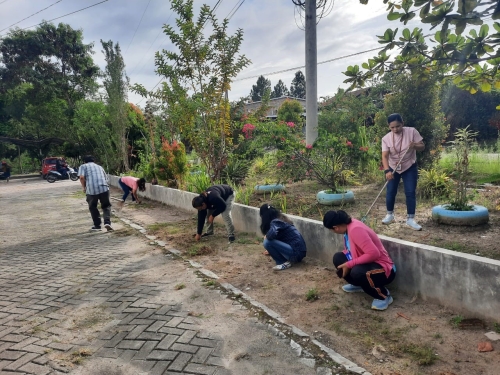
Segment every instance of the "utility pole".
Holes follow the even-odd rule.
[[[305,39],[306,91],[306,144],[313,144],[318,135],[318,116],[317,93],[317,44],[316,21],[317,7],[316,0],[305,0]]]

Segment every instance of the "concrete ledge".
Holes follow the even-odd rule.
[[[398,275],[393,283],[399,290],[410,295],[419,295],[422,299],[436,302],[465,315],[489,319],[498,320],[500,308],[500,261],[452,251],[431,246],[380,236],[383,243],[396,265]],[[289,215],[307,243],[307,256],[331,264],[333,254],[343,249],[343,238],[327,230],[320,221]],[[155,185],[147,184],[146,192],[140,194],[141,196],[173,206],[197,214],[190,203],[197,194]],[[261,238],[259,209],[235,203],[232,212],[234,224],[237,231],[254,233]],[[118,187],[118,176],[110,176],[111,185]],[[217,221],[222,223],[222,219],[218,216]]]

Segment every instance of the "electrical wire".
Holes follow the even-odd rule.
[[[62,1],[63,0],[57,0],[56,2],[30,15],[15,23],[14,23],[7,27],[1,30],[0,31],[1,32],[15,25],[20,23],[25,20],[30,18],[36,15],[53,6]]]
[[[93,7],[109,1],[110,0],[104,0],[94,4],[80,9],[66,14],[40,23],[28,27],[22,28],[19,30],[24,30],[41,25],[45,23],[48,23],[61,18],[74,14]],[[7,34],[0,36],[1,37],[12,34],[13,33],[7,33]]]
[[[139,28],[141,24],[145,14],[151,2],[151,0],[149,0],[146,6],[146,7],[143,12],[138,25],[137,26],[135,30],[131,40],[125,52],[126,54],[128,50],[134,39]]]
[[[229,21],[231,19],[241,6],[245,1],[246,0],[241,0],[240,4],[237,7],[235,11],[231,14],[231,11],[230,14],[232,15],[227,14],[229,15],[226,17]],[[234,10],[234,7],[233,8]]]

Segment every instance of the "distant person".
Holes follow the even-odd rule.
[[[279,210],[268,204],[264,204],[260,208],[261,225],[260,226],[261,231],[264,236],[264,240],[263,245],[267,252],[275,261],[276,265],[272,270],[284,270],[290,268],[292,264],[300,262],[306,255],[306,244],[302,236],[293,223],[286,215],[282,214]]]
[[[57,158],[56,161],[56,171],[61,174],[63,178],[66,176],[69,171],[69,170],[66,163],[61,159],[63,158]]]
[[[402,177],[406,197],[407,215],[406,225],[415,230],[420,230],[423,228],[415,221],[416,203],[416,191],[418,176],[418,172],[416,155],[416,151],[421,151],[425,149],[422,136],[415,128],[409,127],[404,127],[404,123],[401,115],[397,113],[388,116],[388,123],[390,132],[382,138],[382,161],[386,180],[388,181],[386,193],[386,203],[387,213],[382,222],[384,224],[389,224],[394,221],[394,206],[400,180]]]
[[[98,202],[100,202],[104,218],[104,226],[107,231],[112,231],[111,222],[111,208],[109,187],[106,174],[103,168],[95,163],[93,157],[89,155],[84,157],[84,164],[80,166],[78,173],[83,190],[86,194],[86,198],[94,225],[91,229],[93,231],[101,231],[101,217],[99,209],[97,208]]]
[[[396,275],[396,268],[380,240],[374,231],[359,220],[353,219],[343,210],[337,211],[328,211],[323,218],[323,225],[334,233],[344,235],[344,251],[334,254],[333,261],[339,277],[345,279],[349,284],[342,286],[343,290],[348,293],[359,292],[364,292],[374,298],[371,308],[375,310],[386,310],[393,300],[386,286],[392,282]]]
[[[124,176],[119,179],[119,184],[124,193],[121,202],[119,202],[119,208],[123,207],[124,204],[130,192],[132,197],[132,202],[137,202],[135,203],[140,204],[141,202],[137,194],[138,190],[142,192],[146,190],[146,180],[143,178],[138,178],[130,176]]]
[[[213,223],[215,217],[221,214],[226,227],[229,242],[235,242],[234,227],[231,214],[232,207],[234,200],[234,191],[230,186],[222,184],[212,186],[192,200],[192,206],[198,210],[198,217],[197,232],[195,236],[196,241],[199,241],[203,237],[209,236],[214,234]],[[205,222],[205,220],[208,222],[207,231],[203,234],[202,234]]]
[[[2,174],[0,175],[0,179],[5,180],[8,182],[10,181],[11,171],[11,167],[6,161],[2,161],[1,164],[1,168]]]

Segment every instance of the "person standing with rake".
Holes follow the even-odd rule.
[[[384,224],[389,224],[394,221],[394,206],[400,180],[403,179],[404,188],[406,197],[407,215],[407,219],[406,224],[414,230],[420,230],[423,228],[415,221],[416,201],[416,189],[418,177],[418,170],[416,160],[416,151],[423,151],[425,148],[422,137],[416,129],[411,127],[404,127],[404,123],[401,115],[397,113],[388,116],[388,123],[390,132],[382,138],[382,161],[385,177],[387,181],[386,200],[387,213],[382,222]]]

